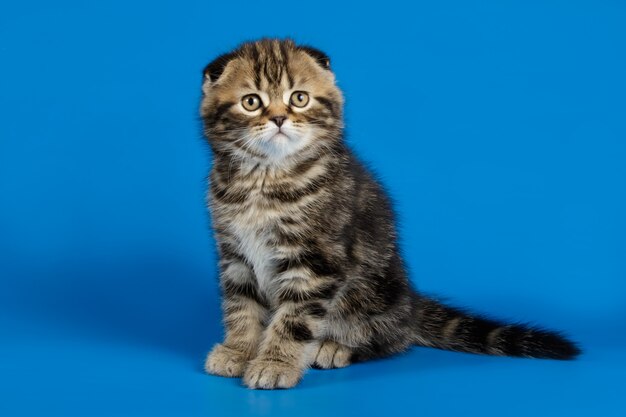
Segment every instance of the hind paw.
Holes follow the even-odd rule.
[[[350,359],[352,355],[352,350],[348,347],[326,339],[321,345],[315,359],[313,366],[317,368],[324,369],[342,368],[351,364]]]

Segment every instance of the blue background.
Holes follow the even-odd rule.
[[[335,2],[115,1],[102,2],[2,2],[0,12],[0,416],[123,416],[362,415],[478,416],[515,415],[624,416],[626,360],[626,4],[619,1],[450,1],[348,5]],[[447,297],[453,303],[504,318],[534,322],[565,331],[581,343],[586,352],[578,362],[563,362],[487,357],[416,348],[405,355],[335,371],[310,371],[300,386],[292,391],[259,392],[243,389],[238,380],[203,375],[203,355],[221,336],[215,253],[203,200],[210,154],[201,137],[197,112],[202,66],[244,40],[265,36],[289,36],[327,51],[347,100],[346,114],[350,144],[378,171],[397,203],[405,252],[413,279],[422,290]]]

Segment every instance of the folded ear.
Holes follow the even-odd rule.
[[[315,48],[307,46],[300,46],[299,49],[305,52],[314,59],[315,59],[317,63],[325,69],[331,71],[330,64],[330,58],[323,52]]]
[[[215,82],[220,77],[224,70],[227,64],[234,58],[235,58],[235,54],[231,52],[219,56],[206,66],[203,72],[204,78],[210,82]]]

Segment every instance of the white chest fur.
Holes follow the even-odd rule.
[[[240,251],[252,266],[261,292],[267,295],[270,293],[272,278],[275,273],[276,248],[271,244],[271,239],[277,220],[277,215],[268,210],[261,208],[257,204],[252,204],[245,210],[240,211],[234,215],[228,226],[236,240]]]

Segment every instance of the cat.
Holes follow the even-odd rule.
[[[208,373],[230,377],[243,377],[243,384],[256,390],[295,387],[308,367],[328,369],[402,352],[415,345],[474,353],[569,360],[581,353],[578,347],[559,333],[520,324],[509,324],[473,315],[423,295],[412,288],[399,249],[393,208],[385,191],[372,173],[360,162],[343,140],[343,96],[336,84],[329,57],[315,48],[298,45],[291,40],[266,39],[242,44],[238,48],[213,60],[204,70],[200,111],[205,135],[214,155],[207,198],[218,248],[225,337],[207,356],[205,368]]]

